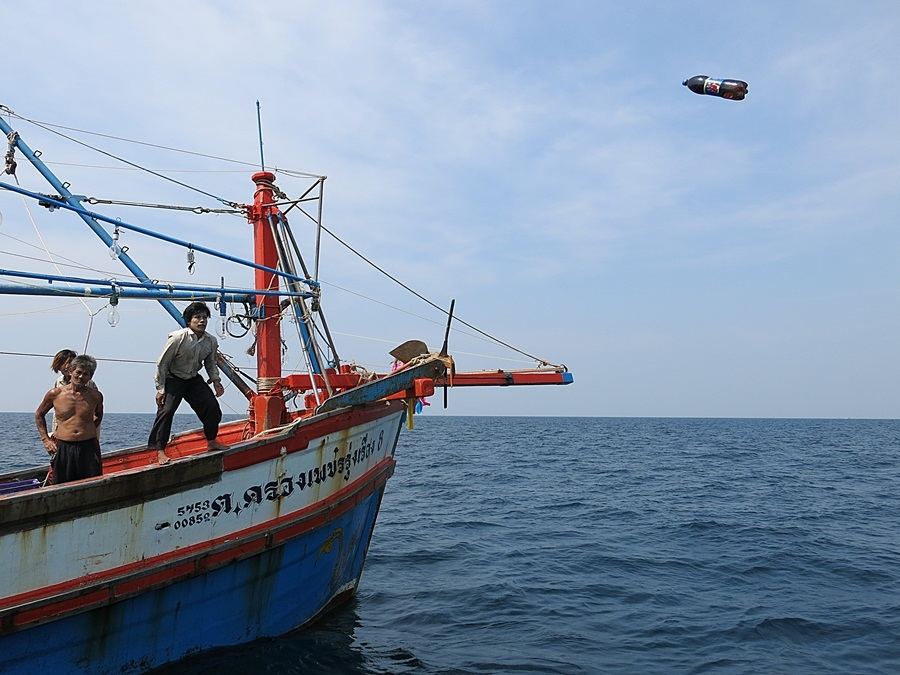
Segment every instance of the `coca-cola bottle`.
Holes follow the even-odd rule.
[[[703,95],[708,95],[717,96],[732,100],[743,100],[748,92],[748,83],[744,81],[732,79],[715,79],[705,75],[697,75],[683,81],[683,85],[688,87],[692,92]]]

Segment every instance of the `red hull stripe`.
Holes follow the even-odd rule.
[[[114,594],[116,598],[133,595],[148,588],[164,584],[178,578],[190,576],[195,569],[194,560],[189,560],[159,571],[146,573],[116,583],[114,587]]]
[[[395,460],[387,456],[363,476],[362,480],[317,503],[291,514],[211,540],[108,570],[12,596],[0,601],[0,634],[36,622],[42,622],[102,605],[214,569],[256,554],[271,546],[280,544],[315,529],[345,513],[384,486],[394,470]]]
[[[100,605],[105,603],[109,600],[110,588],[103,588],[74,598],[57,602],[47,606],[28,610],[24,610],[14,615],[12,623],[16,627],[44,619],[56,618],[65,614],[79,610],[86,605]]]
[[[229,471],[249,466],[279,457],[281,447],[286,447],[288,454],[304,450],[308,447],[310,440],[385,417],[398,411],[400,406],[395,404],[380,404],[362,409],[347,412],[299,429],[297,433],[286,439],[275,439],[271,442],[244,450],[237,450],[226,454],[224,458],[224,470]]]

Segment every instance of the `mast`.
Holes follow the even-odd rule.
[[[284,399],[277,385],[282,375],[281,351],[280,310],[279,296],[275,295],[257,295],[257,318],[256,349],[258,373],[257,392],[251,400],[256,433],[281,425],[286,414]],[[275,175],[267,171],[261,171],[253,174],[251,178],[256,186],[253,205],[249,208],[248,219],[253,227],[255,263],[270,268],[276,268],[278,264],[278,253],[269,220],[277,213],[273,191]],[[257,290],[275,291],[279,289],[278,276],[268,271],[256,268],[255,273],[255,286]]]

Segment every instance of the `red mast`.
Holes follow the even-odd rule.
[[[251,404],[256,433],[281,425],[284,421],[286,411],[283,397],[278,383],[281,377],[281,339],[279,317],[280,312],[279,297],[275,295],[259,295],[256,300],[260,318],[257,322],[256,347],[258,373],[257,394],[252,397]],[[253,226],[255,263],[274,269],[278,267],[278,254],[270,223],[277,212],[273,190],[275,175],[267,170],[252,174],[252,179],[256,185],[253,205],[250,209],[248,219]],[[262,290],[277,290],[279,286],[278,275],[258,268],[255,272],[255,288]]]

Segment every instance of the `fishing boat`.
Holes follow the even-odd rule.
[[[403,425],[413,426],[416,404],[449,387],[569,384],[573,377],[564,367],[545,364],[530,369],[457,372],[447,342],[455,311],[450,303],[442,349],[431,352],[422,341],[410,340],[391,352],[396,359],[394,372],[371,373],[339,359],[324,317],[320,285],[307,268],[287,220],[287,212],[310,193],[293,200],[283,194],[261,156],[260,170],[252,173],[253,199],[248,204],[227,203],[252,225],[254,255],[245,259],[100,213],[86,197],[73,194],[11,125],[17,114],[0,121],[7,139],[6,174],[15,176],[16,160],[27,159],[52,188],[51,193],[28,189],[6,179],[0,187],[83,222],[134,277],[134,281],[53,275],[23,270],[0,269],[0,294],[104,298],[114,311],[120,300],[155,300],[179,324],[184,325],[176,301],[212,302],[223,318],[229,306],[245,307],[243,319],[255,332],[256,378],[249,377],[220,353],[220,369],[246,397],[248,416],[222,424],[218,438],[227,448],[209,452],[201,429],[175,435],[166,450],[172,462],[159,465],[156,451],[141,443],[102,455],[102,476],[45,487],[46,465],[0,474],[0,673],[73,672],[140,673],[206,650],[280,635],[308,624],[356,592],[387,482],[395,470],[395,450]],[[147,275],[118,240],[121,231],[133,231],[193,252],[200,252],[255,269],[253,288],[162,283]],[[283,372],[281,320],[285,313],[293,314],[307,365],[303,372]]]

